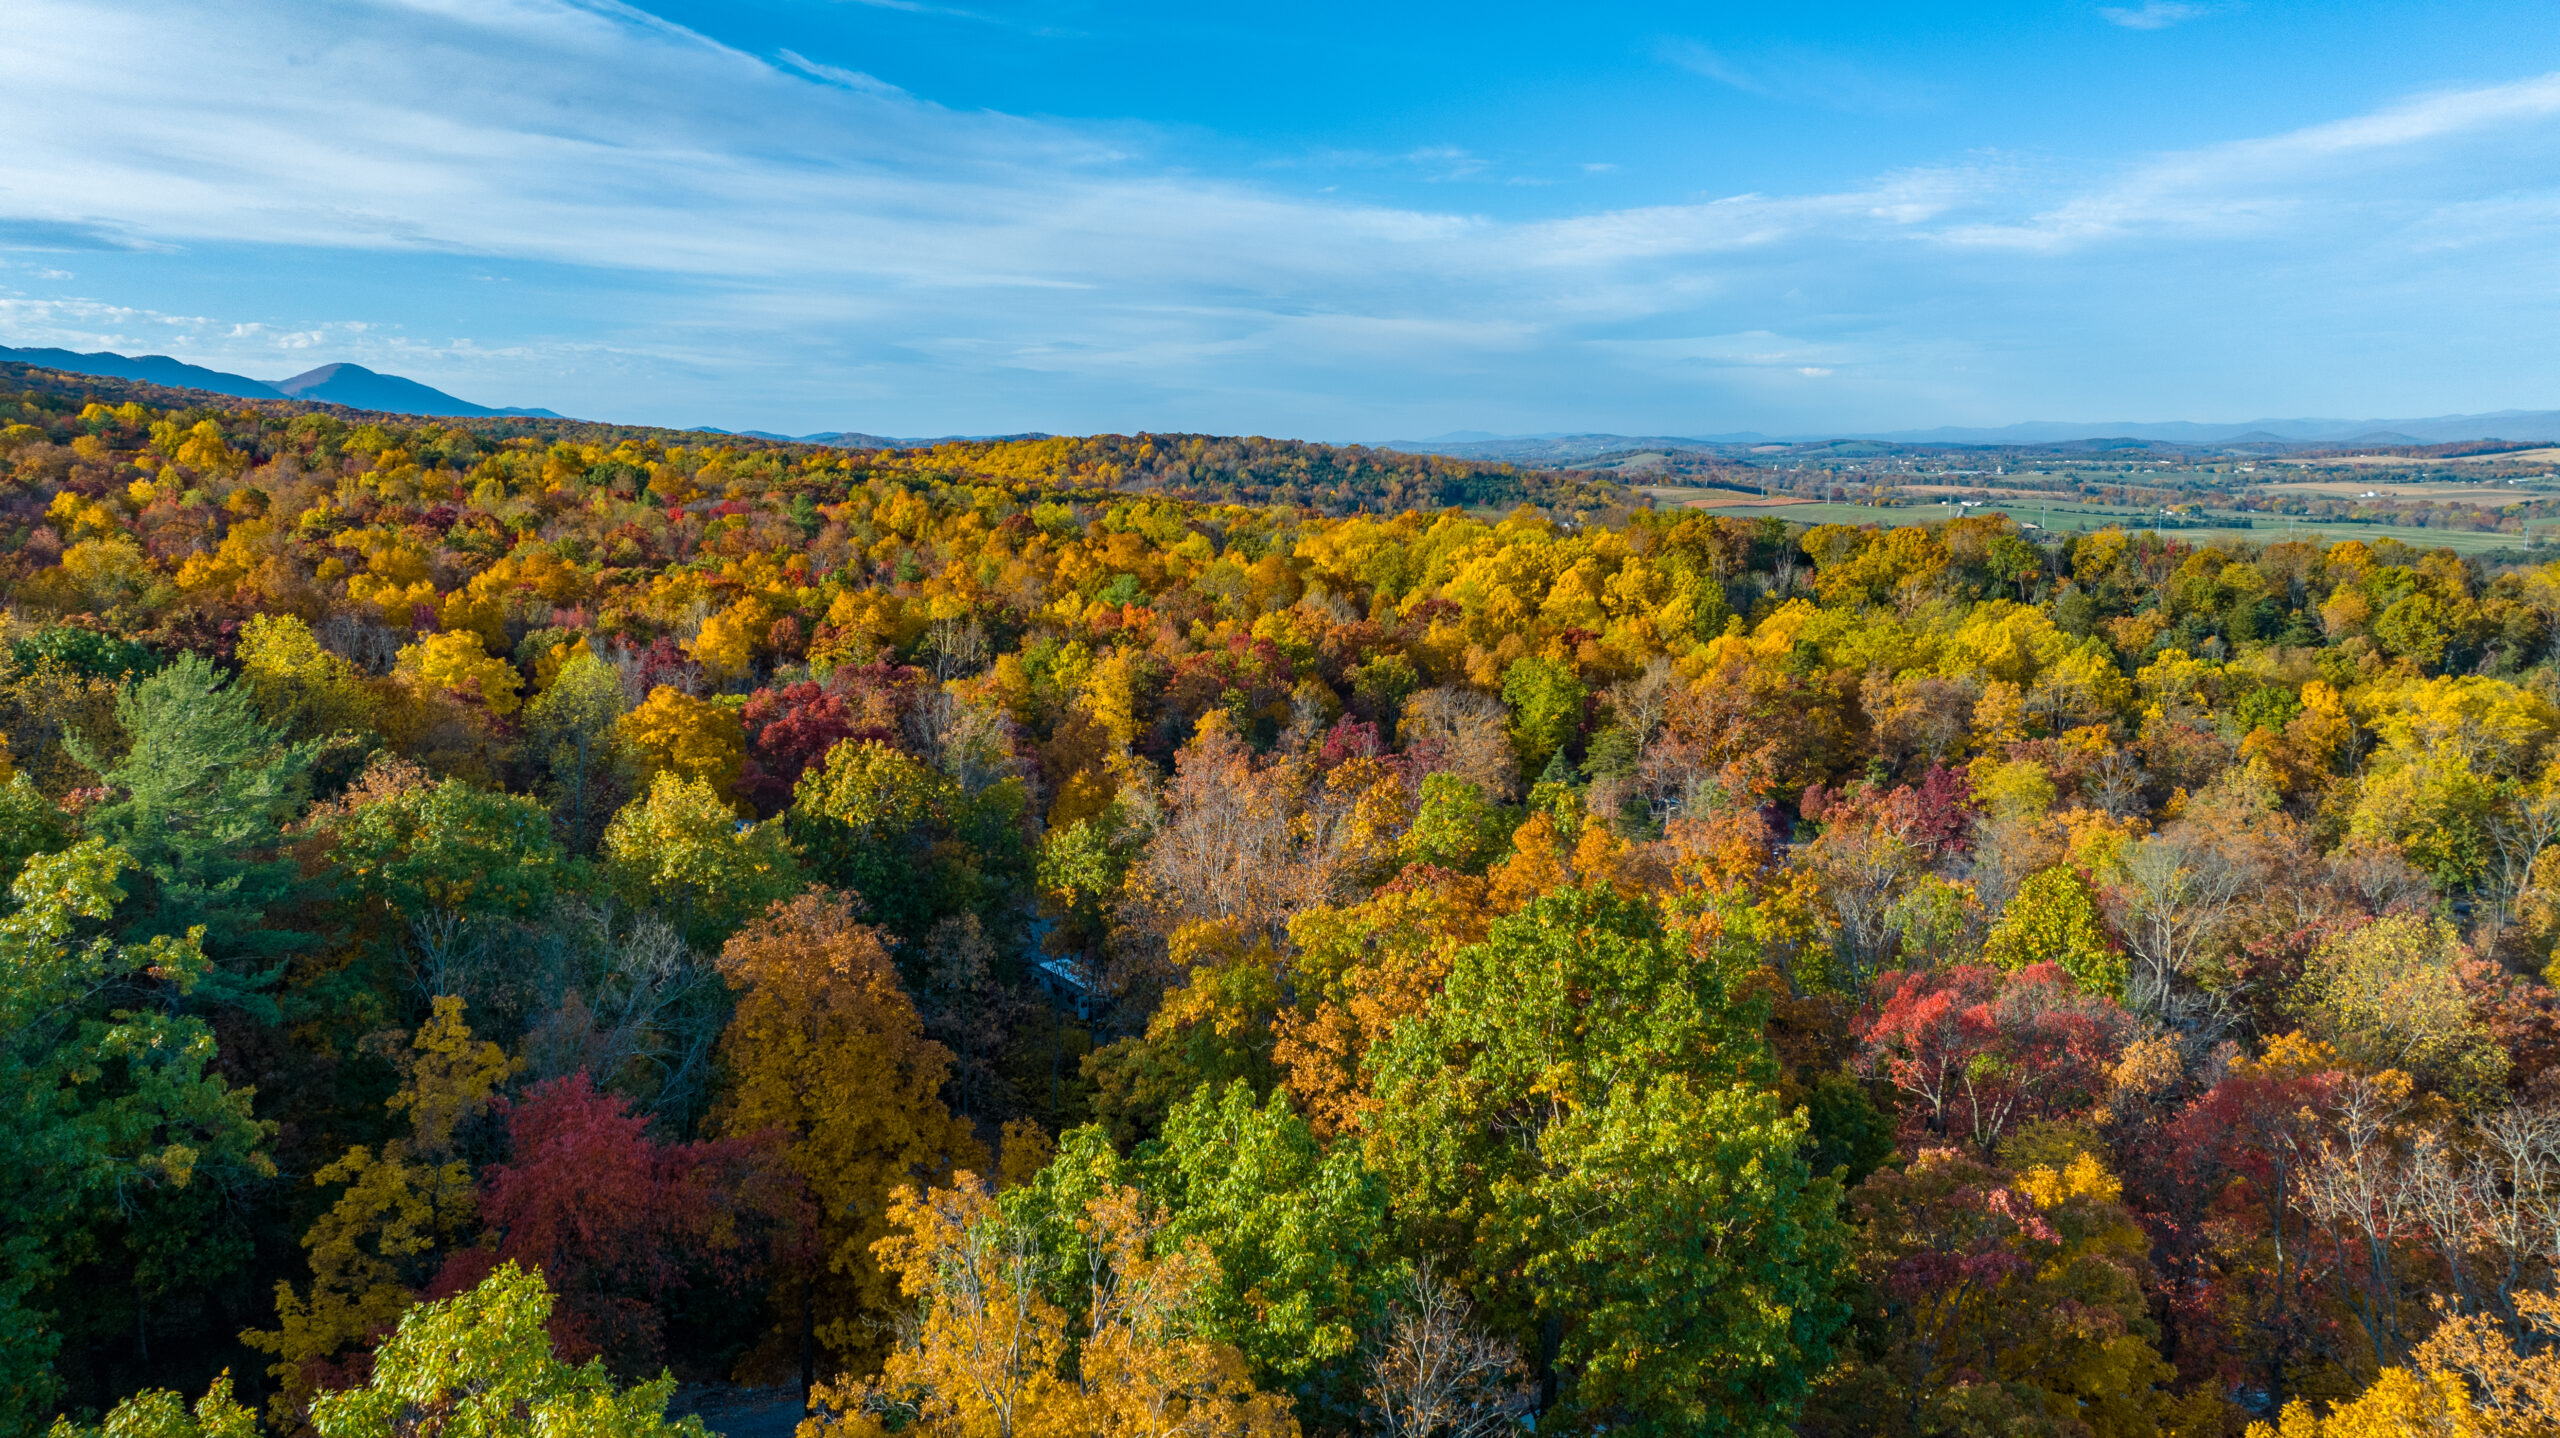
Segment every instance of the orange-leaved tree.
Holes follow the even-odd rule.
[[[948,1050],[928,1039],[879,934],[855,919],[849,899],[815,891],[777,905],[726,942],[720,966],[740,1001],[720,1048],[731,1084],[714,1117],[728,1135],[786,1134],[788,1161],[806,1182],[819,1214],[815,1254],[795,1294],[778,1285],[800,1307],[803,1381],[812,1375],[815,1346],[824,1346],[833,1365],[858,1372],[877,1362],[884,1346],[875,1322],[895,1305],[894,1283],[873,1257],[872,1245],[888,1234],[889,1194],[900,1185],[985,1165],[980,1144],[939,1098],[953,1061]]]

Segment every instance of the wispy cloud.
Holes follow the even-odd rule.
[[[777,52],[777,57],[787,66],[814,79],[866,94],[900,96],[907,93],[898,87],[867,74],[811,60],[786,47]],[[866,4],[877,0],[865,0]]]
[[[2111,23],[2123,28],[2138,30],[2161,30],[2211,13],[2214,7],[2177,0],[2148,0],[2138,8],[2118,7],[2103,7],[2099,13]]]
[[[1938,88],[1918,78],[1881,71],[1835,54],[1798,46],[1759,47],[1744,54],[1685,39],[1664,41],[1658,49],[1662,58],[1675,66],[1743,93],[1784,102],[1813,104],[1846,111],[1866,113],[1911,112],[1938,104]]]
[[[2449,147],[2560,121],[2560,72],[2511,83],[2414,97],[2367,113],[2286,132],[2152,157],[2032,215],[1955,227],[1947,237],[1962,243],[2051,250],[2139,233],[2171,230],[2223,234],[2260,234],[2302,224],[2311,215],[2333,216],[2342,208],[2365,210],[2368,224],[2378,203],[2426,210],[2461,198],[2430,193],[2430,186],[2477,184],[2483,177],[2466,168],[2442,168],[2410,185],[2407,167],[2436,165]],[[2383,167],[2394,167],[2386,186]]]

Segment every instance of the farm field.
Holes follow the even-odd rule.
[[[2254,486],[2254,492],[2270,496],[2296,495],[2351,498],[2371,494],[2395,498],[2414,498],[2452,503],[2502,505],[2547,495],[2552,491],[2542,486],[2519,484],[2477,484],[2335,480],[2279,482]]]
[[[2560,463],[2560,446],[2548,446],[2529,450],[2446,457],[2431,457],[2379,454],[2360,454],[2291,459],[2279,462],[2295,465],[2310,466],[2342,465],[2381,468],[2434,466],[2450,464],[2515,463]]]
[[[1731,490],[1670,486],[1643,487],[1642,492],[1672,506],[1702,509],[1766,508],[1809,505],[1818,502],[1797,497],[1762,495]]]
[[[2522,535],[2345,521],[2296,520],[2285,516],[2251,515],[2249,526],[2181,527],[2169,532],[2194,543],[2274,542],[2315,537],[2322,543],[2389,537],[2422,548],[2446,548],[2465,555],[2524,546]],[[1798,523],[1902,526],[1940,522],[1956,512],[1947,504],[1883,506],[1739,495],[1724,491],[1670,490],[1647,490],[1666,503],[1685,503],[1703,494],[1716,495],[1715,512],[1733,515],[1772,514]],[[1976,505],[1969,513],[2005,513],[2023,522],[2062,532],[2097,530],[2113,525],[2131,530],[2156,527],[2150,511],[2121,506],[2027,502]],[[2547,539],[2559,521],[2536,521],[2533,533]],[[2211,518],[2238,518],[2228,512]]]

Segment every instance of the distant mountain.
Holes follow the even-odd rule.
[[[733,435],[775,441],[817,444],[846,449],[904,449],[927,448],[948,443],[1005,442],[1046,439],[1054,437],[1044,431],[997,435],[950,435],[928,438],[898,438],[859,432],[838,431],[813,433],[795,436],[760,430],[731,431],[711,426],[697,426],[690,432]]]
[[[244,398],[305,400],[379,412],[445,417],[514,417],[563,418],[551,410],[535,408],[495,408],[477,405],[417,382],[347,363],[325,365],[285,380],[269,382],[189,364],[161,355],[129,357],[109,352],[81,353],[54,348],[0,348],[0,359],[74,373],[130,379]]]
[[[130,379],[245,398],[272,399],[280,395],[275,387],[254,379],[181,362],[162,354],[131,357],[105,352],[83,354],[56,348],[11,348],[0,345],[0,360],[36,365],[65,372]]]
[[[2261,419],[2229,424],[2186,422],[2116,422],[2102,423],[2030,422],[1994,428],[1948,427],[1855,436],[1904,442],[1964,444],[2042,444],[2101,438],[2120,438],[2188,444],[2227,444],[2231,443],[2432,444],[2481,440],[2560,440],[2560,411],[2508,411],[2411,419]]]
[[[2160,422],[2083,423],[2036,421],[1991,428],[1956,427],[1880,432],[1821,432],[1774,436],[1751,432],[1682,437],[1552,433],[1499,436],[1461,431],[1434,439],[1385,441],[1372,448],[1544,466],[1573,465],[1600,457],[1656,450],[1702,450],[1775,443],[1796,444],[1852,441],[1979,446],[2150,443],[2195,446],[2247,444],[2421,445],[2483,440],[2560,441],[2560,411],[2508,411],[2414,419],[2260,419],[2240,423]]]
[[[1688,450],[1771,443],[1771,437],[1752,432],[1697,437],[1631,436],[1595,433],[1556,433],[1502,437],[1467,431],[1428,440],[1395,440],[1372,443],[1369,448],[1544,467],[1568,466],[1605,455],[1652,450]]]
[[[494,408],[473,404],[413,380],[382,374],[351,363],[334,363],[273,383],[272,388],[286,397],[383,412],[435,416],[487,417],[498,416],[560,418],[553,410],[530,408]]]

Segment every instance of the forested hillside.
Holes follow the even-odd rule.
[[[1245,440],[1113,437],[866,452],[521,420],[423,424],[12,372],[0,409],[0,867],[0,1428],[36,1433],[62,1413],[120,1434],[661,1433],[673,1381],[816,1382],[817,1438],[872,1434],[1618,1434],[2013,1435],[2544,1433],[2560,1414],[2560,1005],[2542,977],[2560,937],[2560,568],[2500,570],[2391,543],[2209,549],[2112,529],[2053,544],[1996,516],[1885,530],[1611,509],[1619,492],[1496,467]]]
[[[850,459],[861,472],[888,471],[931,482],[1032,480],[1046,485],[1120,489],[1191,499],[1311,507],[1328,514],[1447,507],[1507,509],[1524,504],[1561,517],[1606,512],[1629,501],[1628,491],[1603,476],[1519,468],[1509,464],[1286,440],[1173,434],[944,442],[904,448],[831,446],[830,460]],[[555,418],[459,418],[440,421],[379,415],[326,403],[239,400],[145,382],[55,372],[16,363],[0,363],[0,391],[14,391],[49,412],[137,402],[162,412],[214,404],[202,414],[281,420],[321,415],[359,426],[371,420],[442,428],[448,458],[469,469],[468,457],[530,442],[545,447],[559,442],[611,451],[625,444],[658,453],[670,446],[720,449],[734,463],[753,455],[779,455],[786,466],[798,464],[817,446],[761,436],[679,431]]]

